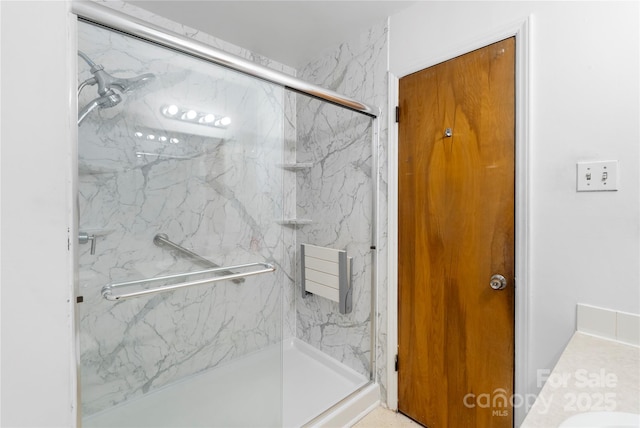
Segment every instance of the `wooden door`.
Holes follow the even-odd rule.
[[[399,411],[430,428],[509,427],[513,425],[512,406],[514,359],[514,255],[515,116],[515,39],[511,38],[400,79],[399,152],[399,355]],[[490,277],[501,273],[507,280],[507,287],[498,291],[490,287]]]

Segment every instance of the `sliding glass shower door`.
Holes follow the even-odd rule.
[[[283,234],[289,232],[277,221],[283,217],[283,153],[286,129],[284,115],[287,99],[281,87],[91,24],[78,23],[79,129],[78,192],[80,244],[78,267],[81,403],[84,426],[152,427],[169,426],[280,426],[282,422],[282,288],[286,249]]]

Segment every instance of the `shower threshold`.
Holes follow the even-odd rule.
[[[301,427],[351,394],[363,388],[369,381],[366,377],[298,339],[289,339],[282,344],[282,355],[279,346],[273,346],[254,353],[226,365],[195,375],[154,392],[82,419],[84,428],[114,427],[124,428],[215,427]]]

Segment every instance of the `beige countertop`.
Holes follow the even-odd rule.
[[[640,347],[576,332],[568,344],[520,428],[542,427],[546,428],[557,427],[569,417],[580,413],[612,411],[621,412],[640,413]]]

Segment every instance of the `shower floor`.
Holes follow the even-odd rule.
[[[166,427],[260,427],[273,426],[300,427],[368,382],[367,378],[296,338],[284,342],[281,366],[279,347],[272,347],[255,353],[234,362],[189,378],[152,393],[83,419],[83,427],[155,428]],[[283,376],[279,376],[282,368]]]

